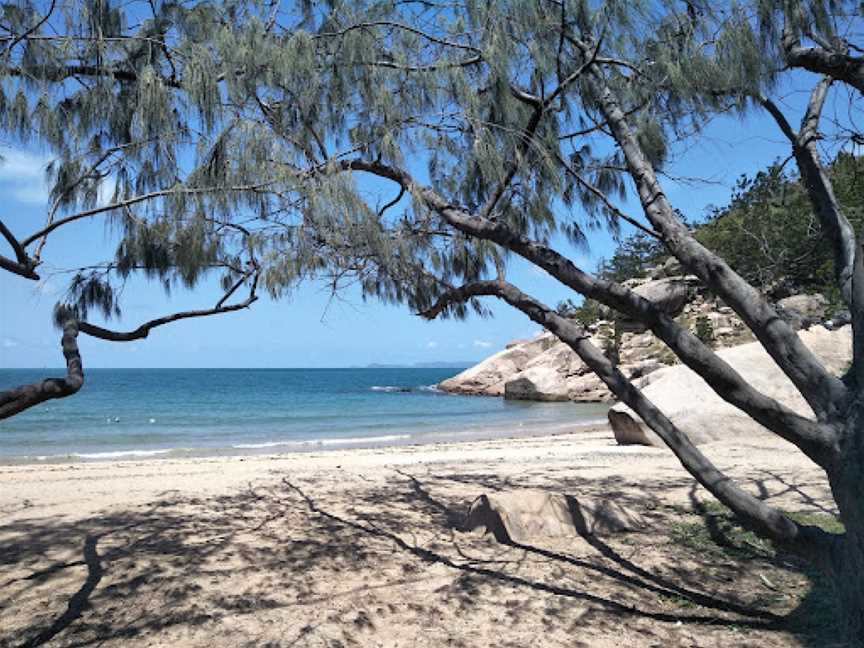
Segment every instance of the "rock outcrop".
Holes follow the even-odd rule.
[[[439,388],[447,392],[475,395],[503,396],[505,382],[524,369],[528,362],[553,346],[558,341],[553,335],[546,333],[528,341],[516,341],[512,344],[508,344],[506,349],[497,353],[478,364],[439,384]]]
[[[549,333],[544,333],[531,340],[514,340],[502,351],[440,384],[438,388],[452,393],[495,396],[516,400],[600,402],[615,400],[610,391],[582,362],[570,348]],[[720,350],[754,341],[752,334],[732,310],[722,302],[701,290],[695,277],[680,274],[680,265],[671,260],[650,269],[647,278],[623,282],[638,294],[652,301],[710,346]],[[654,379],[653,372],[679,363],[677,357],[640,322],[617,316],[608,309],[600,309],[605,318],[588,325],[594,344],[615,360],[624,374],[641,386]],[[822,295],[795,295],[778,302],[779,310],[788,321],[799,328],[810,326],[824,316],[826,304]]]
[[[718,440],[758,435],[768,432],[747,415],[724,401],[696,374],[686,366],[678,365],[654,372],[642,386],[642,393],[697,444]],[[791,382],[781,371],[759,343],[751,343],[718,351],[718,355],[727,362],[755,388],[802,415],[813,416],[812,411]],[[851,359],[851,326],[846,326],[833,332],[821,326],[815,326],[799,333],[800,338],[820,359],[829,371],[839,375],[847,368]],[[608,417],[617,441],[621,444],[663,445],[662,441],[626,406],[618,403],[609,412]]]
[[[520,490],[481,495],[472,504],[461,528],[464,532],[480,530],[485,534],[492,534],[498,542],[509,544],[532,544],[547,538],[553,538],[611,534],[636,530],[645,526],[645,521],[640,515],[611,499],[572,496],[541,491]]]

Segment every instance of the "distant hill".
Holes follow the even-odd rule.
[[[387,364],[375,363],[369,364],[361,368],[384,369],[424,368],[430,368],[463,369],[476,364],[476,361],[443,361],[441,362],[421,362],[410,364]]]

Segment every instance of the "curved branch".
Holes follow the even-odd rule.
[[[0,221],[0,235],[8,242],[16,256],[16,262],[4,256],[0,255],[0,268],[29,279],[38,281],[40,277],[34,270],[36,264],[27,254],[22,245],[2,221]]]
[[[398,195],[378,210],[378,217],[381,218],[388,209],[394,206],[401,200],[405,193],[405,187],[400,185],[400,189]]]
[[[574,178],[582,187],[593,195],[602,202],[608,211],[618,218],[628,223],[645,234],[659,240],[662,240],[661,234],[642,224],[622,211],[616,206],[612,202],[607,195],[593,184],[589,182],[582,176],[573,170],[571,166],[562,158],[560,154],[556,154],[558,161],[562,166],[567,174]]]
[[[834,50],[829,50],[822,47],[803,47],[795,42],[784,38],[784,53],[787,64],[791,67],[801,68],[819,74],[823,74],[856,88],[860,93],[864,94],[864,57],[851,56],[847,53]]]
[[[588,54],[586,61],[559,83],[555,89],[546,98],[542,100],[512,86],[511,91],[518,99],[535,107],[525,128],[520,135],[520,142],[514,155],[508,166],[504,177],[498,184],[481,210],[481,214],[485,217],[490,216],[507,190],[518,171],[545,113],[553,103],[595,63],[596,56],[599,50],[599,46]]]
[[[55,68],[39,68],[39,80],[57,82],[61,82],[78,76],[112,78],[117,81],[134,83],[140,79],[136,71],[132,70],[81,64],[77,65],[72,64]],[[33,71],[19,67],[7,66],[2,68],[3,73],[10,76],[23,77],[32,76]],[[168,87],[181,90],[182,85],[181,81],[160,76],[161,83]]]
[[[523,312],[535,322],[544,327],[569,346],[618,398],[640,416],[673,452],[688,472],[704,487],[752,528],[795,551],[808,557],[825,559],[831,552],[823,552],[826,546],[833,546],[834,540],[830,535],[814,527],[799,525],[774,508],[742,489],[716,467],[696,447],[685,434],[630,382],[612,362],[589,341],[590,336],[583,327],[559,315],[553,310],[509,283],[498,280],[477,282],[456,288],[442,296],[440,300],[421,315],[431,319],[451,305],[478,296],[494,296]]]
[[[240,302],[226,306],[225,303],[245,281],[249,279],[249,275],[244,276],[233,285],[217,303],[213,308],[200,310],[182,311],[148,321],[129,332],[115,331],[85,322],[79,322],[81,332],[93,337],[104,340],[118,342],[127,342],[147,338],[152,329],[173,322],[181,320],[208,316],[237,311],[247,308],[258,299],[256,292],[258,280],[257,271],[252,278],[249,294],[246,299]]]
[[[352,31],[360,29],[364,29],[372,27],[386,27],[406,31],[419,36],[433,43],[448,47],[469,51],[476,53],[481,53],[480,48],[440,38],[426,32],[410,25],[393,21],[380,20],[378,21],[369,21],[356,23],[338,31],[328,32],[318,32],[312,37],[316,39],[332,37],[340,37]]]
[[[5,51],[2,54],[3,57],[7,56],[18,44],[29,37],[43,26],[48,20],[53,13],[56,5],[56,0],[52,0],[45,15],[28,28],[25,32],[13,38],[11,43],[7,46]]]
[[[7,418],[48,400],[63,398],[79,391],[84,382],[83,368],[77,342],[77,338],[79,330],[77,322],[71,320],[64,323],[61,341],[62,349],[67,368],[67,376],[63,378],[49,378],[36,383],[20,386],[0,393],[0,420]]]
[[[229,187],[177,187],[155,191],[139,195],[123,200],[76,213],[52,222],[38,231],[29,236],[21,242],[22,246],[27,247],[40,238],[50,233],[56,229],[68,223],[109,211],[125,208],[148,200],[178,194],[182,195],[199,194],[214,192],[251,191],[263,188],[273,183],[256,183],[258,184]]]
[[[852,277],[855,260],[855,231],[845,216],[834,193],[832,183],[822,165],[816,145],[819,120],[832,79],[825,77],[813,88],[799,133],[794,131],[779,108],[768,98],[758,97],[759,101],[775,120],[783,133],[789,139],[798,168],[813,209],[823,227],[831,239],[833,250],[836,280],[844,301],[850,307],[852,303]]]
[[[0,269],[8,271],[28,279],[39,281],[40,277],[31,267],[12,260],[4,256],[0,255]]]

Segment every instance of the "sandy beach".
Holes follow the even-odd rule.
[[[795,624],[810,597],[811,582],[801,565],[785,557],[727,552],[700,543],[699,529],[711,528],[709,500],[666,449],[615,445],[608,428],[598,427],[572,434],[546,437],[294,454],[9,466],[0,468],[0,646],[662,646],[809,646]],[[468,506],[479,494],[531,489],[581,496],[612,497],[646,519],[644,529],[606,536],[539,538],[536,543],[516,547],[498,544],[491,536],[457,530]],[[703,447],[711,458],[757,494],[792,511],[830,512],[828,488],[818,468],[783,441],[762,437],[745,444],[716,443]]]

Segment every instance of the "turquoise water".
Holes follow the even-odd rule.
[[[455,369],[375,369],[216,369],[92,369],[87,372],[85,386],[73,397],[50,401],[0,423],[0,461],[80,460],[121,457],[267,453],[339,447],[406,444],[573,431],[589,423],[605,420],[606,406],[593,404],[512,402],[497,398],[460,396],[441,393],[433,385],[459,371]],[[0,390],[62,373],[57,371],[0,369]]]

